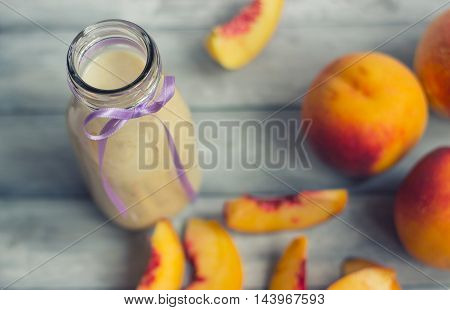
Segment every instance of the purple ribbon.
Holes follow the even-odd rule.
[[[108,138],[110,137],[125,125],[129,120],[157,113],[173,96],[175,92],[175,78],[172,76],[165,76],[163,84],[161,94],[150,104],[153,98],[152,94],[148,98],[131,109],[111,108],[103,108],[95,111],[89,114],[84,121],[83,126],[83,131],[87,138],[94,141],[98,141],[98,150],[99,170],[104,190],[111,201],[122,215],[127,209],[127,208],[120,197],[114,191],[103,172],[104,155]],[[168,142],[169,149],[171,153],[176,170],[177,175],[183,188],[190,200],[194,199],[196,194],[189,180],[186,175],[186,172],[178,154],[175,143],[168,128],[160,119],[155,116],[160,121],[164,128]],[[97,118],[102,118],[109,119],[98,135],[94,135],[88,132],[86,128],[89,123]]]

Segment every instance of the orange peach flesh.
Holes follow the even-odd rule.
[[[307,238],[302,236],[292,241],[290,245],[288,246],[277,264],[272,277],[269,289],[274,290],[306,290],[306,271],[307,249]]]
[[[381,53],[354,53],[339,58],[324,68],[311,85],[302,105],[302,119],[312,121],[308,137],[309,142],[323,160],[332,166],[351,176],[364,177],[376,174],[386,170],[394,164],[417,143],[425,129],[428,117],[427,107],[425,95],[417,79],[409,69],[397,60]]]
[[[450,117],[450,30],[450,8],[437,18],[429,25],[417,47],[415,58],[415,68],[418,76],[422,83],[430,101],[431,106],[437,112],[445,116]]]
[[[229,201],[225,203],[224,212],[226,224],[231,228],[237,231],[251,233],[260,233],[278,231],[290,229],[297,229],[309,227],[320,223],[334,216],[343,210],[348,200],[348,191],[341,189],[337,190],[328,190],[308,191],[302,192],[297,195],[268,199],[264,199],[247,196],[242,197]]]
[[[409,253],[422,262],[435,267],[446,269],[450,269],[450,244],[449,240],[450,232],[450,147],[442,147],[428,154],[413,168],[400,187],[396,197],[394,212],[396,228],[401,241]]]
[[[374,262],[367,260],[359,258],[351,258],[344,261],[341,267],[343,275],[347,275],[354,272],[370,267],[382,267],[382,266]]]
[[[184,252],[180,241],[176,232],[168,220],[161,220],[156,224],[155,229],[150,241],[151,245],[151,257],[147,269],[141,279],[137,289],[142,290],[160,290],[181,289],[184,273]]]
[[[187,253],[193,264],[195,271],[194,280],[188,285],[187,289],[204,290],[223,290],[242,289],[243,273],[240,257],[237,249],[231,237],[228,233],[217,221],[213,220],[192,219],[188,221],[185,237],[185,244]]]
[[[328,287],[328,290],[397,290],[401,289],[399,284],[396,278],[396,273],[392,270],[387,268],[377,267],[369,267],[349,274],[343,277]]]

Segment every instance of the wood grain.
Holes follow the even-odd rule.
[[[85,189],[67,136],[64,116],[0,116],[0,140],[2,144],[0,151],[0,196],[19,196],[85,196]],[[193,114],[197,126],[206,121],[220,125],[216,138],[211,136],[210,129],[205,129],[199,144],[199,153],[205,163],[210,164],[213,154],[217,154],[216,165],[204,169],[202,193],[210,195],[225,193],[238,194],[245,192],[258,193],[287,193],[291,190],[259,169],[249,170],[242,166],[242,133],[238,127],[234,127],[232,135],[226,135],[227,125],[218,122],[236,122],[240,124],[247,120],[262,120],[269,112],[253,111],[240,112],[198,112]],[[422,155],[438,146],[450,144],[448,132],[450,125],[446,120],[433,117],[425,136],[417,147],[392,169],[386,173],[370,179],[358,181],[343,177],[326,166],[317,159],[312,151],[307,146],[306,151],[311,163],[311,169],[305,169],[294,155],[286,156],[286,162],[294,164],[292,168],[273,169],[269,166],[264,166],[273,174],[297,189],[332,188],[346,186],[357,192],[394,192],[407,172]],[[270,145],[274,141],[267,135],[262,135],[262,145],[253,148],[250,142],[246,158],[257,158],[266,155],[260,154],[271,148],[275,151],[289,150],[295,142],[291,140]],[[292,110],[281,113],[270,122],[276,127],[275,118],[284,123],[297,120],[298,110]]]
[[[129,20],[152,29],[208,29],[214,25],[229,20],[237,11],[251,0],[114,0],[98,0],[94,2],[87,0],[80,0],[75,3],[53,0],[30,1],[22,0],[4,1],[16,10],[46,27],[52,29],[68,28],[81,29],[87,25],[104,19],[117,18]],[[286,0],[280,28],[295,28],[321,25],[338,26],[352,26],[398,24],[408,24],[416,21],[446,1],[440,0],[415,1],[403,0],[343,0],[339,1],[319,0]],[[21,17],[5,9],[0,20],[0,27],[19,29],[29,27],[29,22]]]
[[[356,195],[351,197],[349,205],[339,219],[334,219],[312,229],[264,235],[248,235],[233,233],[233,237],[238,247],[243,260],[245,276],[245,289],[260,289],[266,287],[273,267],[284,248],[292,238],[303,233],[309,237],[308,276],[308,287],[322,289],[339,277],[341,261],[350,256],[366,257],[392,267],[398,271],[400,282],[405,288],[414,288],[418,286],[426,286],[430,288],[442,288],[433,280],[450,284],[448,273],[425,267],[412,261],[402,248],[396,237],[391,217],[392,197],[384,195]],[[0,286],[5,286],[25,274],[31,269],[59,252],[65,247],[104,223],[105,219],[96,209],[89,200],[67,199],[2,199],[1,203],[2,215],[0,219],[0,247],[2,251],[0,258]],[[146,232],[126,232],[111,224],[107,224],[49,262],[10,287],[15,288],[65,289],[72,288],[95,289],[133,289],[145,268],[149,254]],[[220,219],[222,206],[227,196],[210,198],[201,198],[175,219],[175,226],[181,232],[186,218],[197,216]],[[383,250],[373,241],[378,242],[390,251]],[[407,259],[412,266],[407,264],[401,259]],[[362,233],[374,241],[369,240]]]
[[[299,106],[301,99],[296,99],[306,92],[312,80],[324,66],[337,57],[352,51],[370,51],[405,27],[396,25],[385,26],[338,28],[319,27],[279,30],[270,44],[256,60],[241,70],[233,72],[225,71],[212,61],[203,48],[203,40],[207,33],[203,31],[156,31],[152,33],[158,45],[162,55],[164,71],[176,76],[179,89],[192,109],[196,111],[209,111],[247,109],[264,109],[281,107],[292,102],[292,106]],[[0,45],[2,49],[0,56],[0,92],[2,100],[0,107],[0,114],[26,113],[41,114],[62,114],[65,110],[69,93],[66,81],[65,61],[67,45],[51,37],[46,32],[34,31],[29,33],[19,33],[9,32],[0,35]],[[418,25],[379,49],[396,57],[411,67],[416,44],[424,25]],[[53,31],[54,34],[67,43],[76,35],[76,31]],[[34,48],[30,54],[29,46]]]

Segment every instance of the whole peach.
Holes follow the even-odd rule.
[[[450,10],[447,10],[430,24],[419,43],[417,47],[415,58],[415,68],[418,76],[424,87],[429,99],[432,108],[437,112],[445,116],[450,117]]]
[[[376,53],[356,53],[343,56],[326,66],[313,82],[302,106],[302,118],[312,120],[308,141],[322,158],[331,165],[350,175],[357,176],[370,176],[386,170],[399,160],[405,153],[415,145],[422,135],[426,126],[428,115],[425,95],[417,79],[409,69],[397,60],[387,55],[375,52]]]
[[[394,211],[396,228],[401,241],[409,253],[421,261],[434,267],[450,269],[450,147],[443,147],[432,152],[422,159],[409,174],[401,186],[397,194]]]

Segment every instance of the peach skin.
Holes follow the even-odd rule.
[[[397,290],[401,289],[396,277],[396,273],[391,269],[379,267],[368,267],[354,272],[347,275],[338,280],[328,287],[328,290]]]
[[[435,111],[444,116],[450,117],[450,26],[450,8],[431,23],[426,30],[417,47],[415,58],[415,69],[420,80],[428,96],[431,106]]]
[[[439,268],[450,269],[450,151],[450,147],[443,147],[433,151],[427,155],[413,168],[400,187],[397,194],[394,208],[395,224],[399,237],[404,246],[409,253],[423,263]]]
[[[416,144],[423,134],[428,118],[426,98],[420,84],[412,72],[404,65],[390,56],[377,52],[348,54],[337,59],[323,69],[313,82],[302,105],[302,119],[312,121],[308,141],[322,159],[332,166],[350,176],[365,177],[377,174],[386,170],[393,165]]]
[[[261,233],[285,230],[306,228],[320,223],[329,219],[343,210],[348,200],[348,192],[343,189],[338,189],[334,190],[327,190],[305,191],[295,195],[283,197],[262,199],[249,196],[245,196],[232,200],[226,202],[224,208],[225,221],[228,227],[237,231],[249,233]]]
[[[184,275],[184,267],[185,261],[183,248],[178,236],[169,220],[160,220],[156,225],[150,241],[151,245],[151,257],[147,269],[141,279],[137,289],[140,290],[173,290],[181,288]]]
[[[365,259],[359,258],[349,258],[344,261],[341,266],[342,275],[347,275],[354,272],[367,268],[372,267],[384,267],[376,263]]]
[[[250,4],[241,10],[239,14],[230,21],[225,24],[215,27],[206,40],[206,48],[212,58],[225,68],[231,70],[237,69],[243,67],[255,58],[267,44],[274,32],[280,19],[284,0],[253,0]]]
[[[190,219],[187,225],[185,236],[185,242],[187,254],[193,264],[195,271],[194,280],[188,285],[187,289],[196,290],[236,290],[242,288],[243,276],[242,265],[238,251],[231,237],[225,229],[216,220]]]
[[[293,240],[287,248],[278,262],[274,271],[270,284],[269,289],[274,290],[306,290],[306,271],[307,249],[307,238],[302,236]]]

